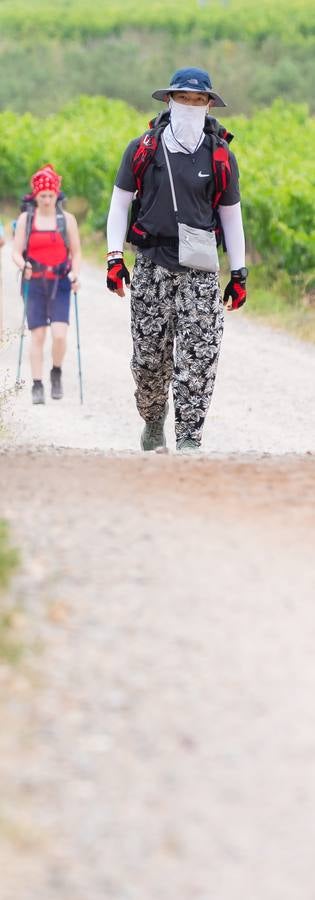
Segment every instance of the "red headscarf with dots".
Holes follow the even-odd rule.
[[[52,165],[47,164],[47,165],[40,169],[32,176],[31,181],[32,191],[34,197],[41,191],[53,191],[58,194],[61,185],[62,177],[57,174]]]

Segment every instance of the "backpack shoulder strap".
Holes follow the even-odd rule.
[[[141,194],[142,192],[143,177],[146,170],[152,161],[156,152],[158,143],[157,139],[152,131],[147,131],[141,138],[137,150],[136,150],[132,160],[132,169],[135,179],[138,193]]]
[[[215,186],[215,193],[212,206],[213,205],[214,210],[219,204],[220,200],[222,194],[228,186],[231,176],[231,170],[228,143],[215,135],[212,135],[212,164]]]
[[[206,116],[205,133],[210,137],[211,143],[212,166],[215,185],[215,193],[213,203],[214,210],[219,204],[221,195],[226,188],[231,178],[231,169],[229,151],[229,145],[235,136],[230,132],[221,123],[212,116]]]
[[[26,216],[25,239],[25,246],[23,252],[26,258],[28,251],[29,243],[34,221],[35,212],[35,208],[34,204],[30,204],[26,211]]]
[[[57,201],[56,208],[56,224],[57,230],[61,235],[67,249],[69,251],[69,238],[67,228],[66,217],[62,208],[61,201]]]
[[[162,132],[167,124],[167,119],[161,116],[153,122],[149,130],[144,133],[140,138],[140,142],[134,155],[131,164],[132,171],[136,180],[138,195],[141,196],[142,191],[143,177],[148,167],[154,158]]]

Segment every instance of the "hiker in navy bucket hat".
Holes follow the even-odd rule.
[[[145,133],[130,142],[125,151],[117,174],[108,217],[107,232],[108,249],[107,287],[121,297],[125,296],[124,285],[130,285],[130,277],[124,261],[123,250],[125,239],[137,250],[131,285],[131,328],[133,344],[131,367],[136,385],[135,395],[138,412],[145,422],[140,443],[144,451],[164,449],[166,445],[164,426],[168,411],[169,390],[171,385],[174,403],[176,450],[189,454],[200,449],[204,424],[213,394],[224,323],[224,306],[229,310],[241,308],[246,299],[245,243],[240,202],[238,165],[229,145],[233,137],[210,113],[212,107],[226,107],[225,102],[213,88],[209,73],[199,68],[187,67],[175,71],[168,86],[154,91],[152,97],[166,104]],[[220,238],[225,243],[232,275],[222,297],[219,279],[219,261],[217,248]]]

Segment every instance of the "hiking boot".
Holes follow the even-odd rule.
[[[168,410],[167,406],[165,413],[160,419],[151,422],[147,422],[142,433],[140,441],[142,451],[153,451],[159,449],[166,448],[166,440],[164,430],[164,424]]]
[[[176,446],[177,451],[185,453],[186,452],[192,452],[200,450],[200,445],[191,437],[181,439]]]
[[[44,388],[41,380],[34,380],[32,388],[32,402],[34,405],[39,404],[45,404],[45,399]]]
[[[61,399],[63,396],[63,390],[61,376],[61,368],[59,367],[53,366],[50,373],[51,385],[51,397],[54,399]]]

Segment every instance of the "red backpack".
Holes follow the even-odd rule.
[[[150,129],[142,135],[140,142],[132,161],[132,170],[136,181],[137,191],[132,204],[131,216],[126,241],[138,246],[153,246],[149,234],[139,225],[137,220],[141,206],[141,199],[143,188],[143,180],[145,172],[153,160],[163,131],[169,121],[170,115],[168,111],[162,113],[149,123]],[[215,194],[212,204],[213,210],[217,209],[222,194],[228,185],[231,177],[231,172],[228,145],[234,136],[229,132],[213,117],[207,116],[204,130],[211,138],[211,161],[215,187]],[[218,245],[222,243],[225,250],[224,238],[218,213],[216,211],[216,236]]]

